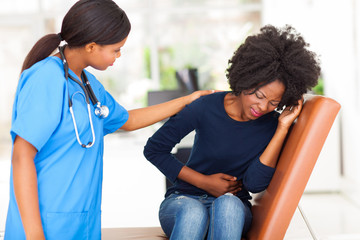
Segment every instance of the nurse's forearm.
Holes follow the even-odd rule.
[[[177,113],[182,110],[185,106],[201,96],[213,93],[213,90],[205,90],[201,91],[197,91],[189,95],[182,97],[163,103],[143,108],[131,110],[129,112],[129,118],[127,122],[120,128],[124,130],[130,131],[146,127],[160,121],[165,119]]]
[[[35,148],[29,143],[17,135],[14,144],[12,161],[13,169],[13,178],[14,190],[16,199],[26,236],[26,239],[45,239],[41,221],[38,198],[37,175],[34,162],[34,158],[37,152]]]

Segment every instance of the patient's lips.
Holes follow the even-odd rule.
[[[263,115],[263,114],[259,112],[252,108],[251,109],[251,114],[255,117],[259,117]]]

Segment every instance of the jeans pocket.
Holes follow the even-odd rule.
[[[54,239],[73,240],[88,240],[88,212],[82,212],[80,213],[47,213],[47,216],[45,228],[46,228],[45,235],[46,239],[50,240]]]

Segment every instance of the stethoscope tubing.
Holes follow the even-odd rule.
[[[77,79],[73,77],[69,74],[69,68],[63,51],[65,46],[59,47],[59,52],[63,63],[67,88],[69,106],[69,110],[73,121],[74,129],[78,143],[84,148],[90,148],[94,145],[96,140],[95,135],[91,112],[90,107],[90,99],[94,106],[96,103],[95,113],[98,117],[102,118],[106,118],[109,112],[107,106],[101,106],[100,102],[97,99],[92,89],[85,73],[82,71],[81,76],[84,82],[81,82]],[[88,116],[92,135],[92,141],[87,144],[84,144],[81,142],[77,126],[75,116],[72,105],[73,101],[70,97],[69,90],[69,78],[78,84],[82,89],[84,93],[80,92],[75,92],[72,97],[77,93],[82,94],[85,99],[87,107]],[[105,111],[105,114],[100,113],[103,107]]]
[[[75,117],[72,106],[70,107],[69,108],[72,118],[74,126],[74,129],[78,143],[84,148],[91,148],[94,144],[96,139],[95,136],[93,124],[91,115],[90,110],[90,105],[91,104],[87,103],[87,107],[89,118],[92,135],[92,141],[90,142],[86,145],[81,142],[78,131]]]
[[[72,119],[74,127],[76,138],[79,144],[84,148],[91,148],[95,143],[96,138],[95,135],[93,124],[90,107],[90,103],[89,102],[82,92],[78,91],[79,92],[75,92],[72,96],[72,98],[71,99],[68,91],[69,105],[69,109]],[[87,107],[88,117],[89,119],[92,136],[92,141],[87,144],[84,144],[81,142],[78,130],[75,116],[72,105],[72,99],[77,93],[82,95],[85,99]],[[67,84],[67,88],[69,87],[68,84],[68,79],[66,83]],[[86,91],[85,94],[87,94]]]
[[[90,84],[85,74],[83,74],[84,76],[84,78],[85,82],[84,80],[85,87],[88,91],[91,94],[88,94],[91,100],[94,105],[99,103],[99,102],[96,98],[95,94],[90,86]]]

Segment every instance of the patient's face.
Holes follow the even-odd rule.
[[[240,94],[241,104],[242,105],[241,110],[242,111],[241,115],[244,121],[253,120],[257,119],[263,115],[275,110],[280,102],[285,91],[285,87],[283,83],[278,80],[272,82],[261,87],[255,91],[251,89],[247,91],[244,91]]]

